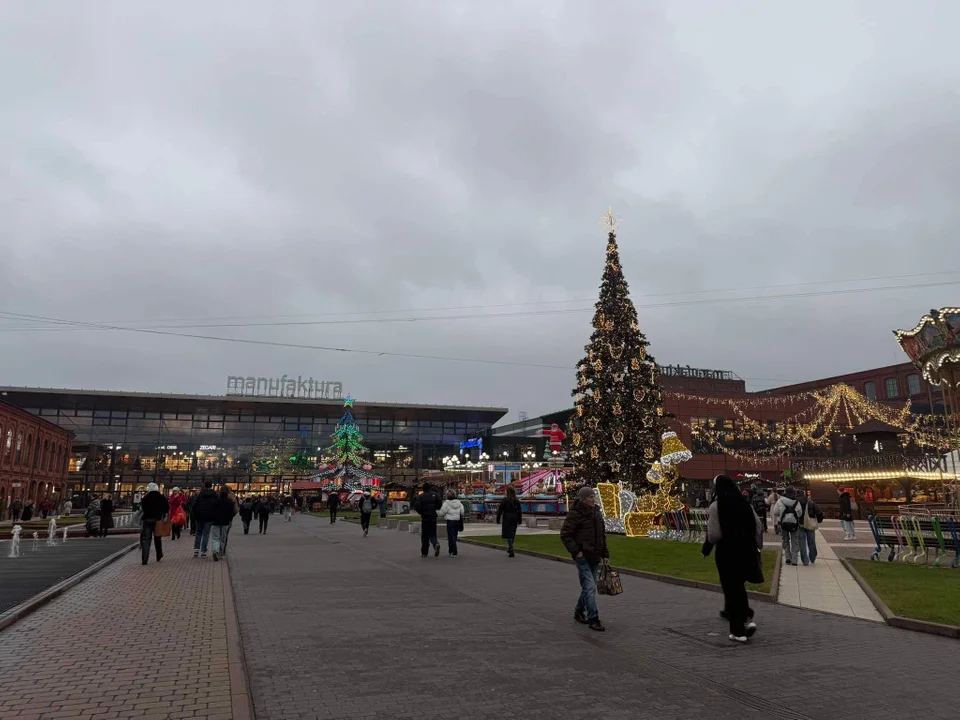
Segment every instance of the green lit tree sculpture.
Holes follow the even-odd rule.
[[[345,411],[331,437],[333,444],[326,449],[326,457],[347,472],[350,466],[359,466],[363,464],[363,456],[368,450],[362,443],[363,438],[351,411],[354,400],[348,395],[344,400]]]
[[[626,488],[638,493],[650,488],[645,474],[660,452],[661,434],[664,428],[661,390],[657,384],[658,370],[654,357],[647,352],[648,341],[639,328],[637,312],[629,296],[628,285],[623,276],[615,233],[616,219],[611,210],[603,219],[608,229],[606,262],[593,322],[594,329],[586,349],[588,355],[577,365],[577,386],[572,394],[576,397],[574,414],[571,424],[574,467],[569,489],[575,490],[584,484],[594,486],[600,482],[622,482]]]

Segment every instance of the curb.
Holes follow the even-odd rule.
[[[4,630],[62,594],[102,569],[139,547],[139,542],[122,549],[71,576],[0,615],[0,631]]]
[[[627,575],[680,586],[722,593],[722,587],[718,584],[702,582],[650,572],[618,567],[611,565],[611,569],[615,570],[622,575]],[[514,553],[569,564],[574,564],[573,558],[561,557],[535,551],[525,550],[515,548]],[[776,596],[770,593],[748,590],[747,594],[750,599],[762,602],[776,603]],[[507,548],[505,547],[460,537],[457,543],[464,543],[506,552]]]
[[[224,614],[226,625],[226,634],[228,654],[229,678],[231,694],[231,712],[234,720],[254,720],[255,710],[249,687],[241,636],[232,585],[232,574],[230,570],[230,555],[227,555],[222,581],[224,597]]]
[[[895,615],[860,574],[847,558],[838,557],[843,566],[851,575],[874,605],[887,624],[893,627],[956,639],[960,639],[960,627],[929,622]]]

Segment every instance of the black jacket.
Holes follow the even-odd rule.
[[[241,501],[239,513],[243,522],[251,522],[255,509],[255,505],[252,499],[247,498],[242,503]]]
[[[750,502],[758,517],[761,517],[767,513],[767,507],[766,500],[762,492],[758,491],[751,492]]]
[[[228,496],[217,495],[212,506],[211,519],[212,524],[222,526],[229,525],[235,513],[234,501]]]
[[[413,506],[416,512],[424,519],[431,519],[436,520],[438,512],[442,504],[438,495],[432,490],[428,490],[423,492],[414,499]]]
[[[597,564],[603,559],[609,557],[606,543],[604,521],[599,508],[595,506],[592,507],[583,502],[578,500],[567,514],[560,532],[560,538],[568,552],[575,558],[577,554],[582,552],[587,561],[592,564]]]
[[[160,520],[169,513],[169,503],[166,497],[162,495],[159,491],[154,490],[146,494],[141,501],[142,521],[156,521]]]
[[[327,503],[328,508],[338,508],[340,504],[340,497],[338,493],[329,493]]]
[[[852,521],[853,519],[851,496],[849,492],[845,491],[839,495],[840,509],[840,519],[846,521]]]
[[[217,497],[217,492],[210,488],[204,488],[196,497],[193,506],[193,516],[196,523],[200,524],[213,521],[212,513]]]
[[[501,537],[506,539],[515,537],[517,528],[522,522],[522,509],[521,504],[518,499],[512,503],[505,498],[499,505],[497,510],[496,521],[501,524]]]

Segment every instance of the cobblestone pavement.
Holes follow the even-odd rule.
[[[192,543],[186,539],[165,543],[164,561],[141,566],[139,552],[134,551],[0,633],[0,719],[33,720],[60,718],[104,719],[129,718],[152,720],[197,717],[231,719],[231,685],[225,617],[225,564],[192,559]]]
[[[624,595],[599,601],[608,632],[600,635],[574,623],[570,614],[578,592],[575,570],[567,565],[463,544],[459,557],[420,558],[417,536],[376,528],[364,539],[357,525],[300,516],[292,523],[272,523],[270,534],[231,537],[231,572],[257,719],[454,717],[470,720],[505,717],[545,718],[805,718],[884,719],[897,717],[956,718],[956,698],[948,677],[958,648],[957,641],[899,630],[880,624],[775,605],[756,605],[760,632],[748,646],[732,646],[717,613],[723,601],[718,594],[623,576]]]
[[[136,541],[134,537],[123,537],[85,540],[70,539],[63,545],[58,538],[56,546],[47,546],[45,538],[37,541],[35,550],[33,538],[21,540],[21,555],[16,558],[8,557],[10,542],[0,542],[0,613],[26,600]]]

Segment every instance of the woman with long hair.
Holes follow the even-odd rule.
[[[715,546],[716,550],[715,559],[725,599],[725,612],[730,628],[730,641],[745,643],[756,631],[756,625],[753,621],[753,612],[749,605],[745,582],[763,582],[759,552],[762,524],[748,501],[739,490],[731,478],[725,475],[718,475],[714,480],[714,501],[709,508],[707,540],[704,544],[702,552],[706,558]]]
[[[521,504],[512,485],[508,485],[506,489],[506,495],[503,501],[499,504],[496,517],[496,521],[501,524],[501,538],[507,540],[509,557],[514,557],[514,542],[517,529],[522,521],[522,513]]]

